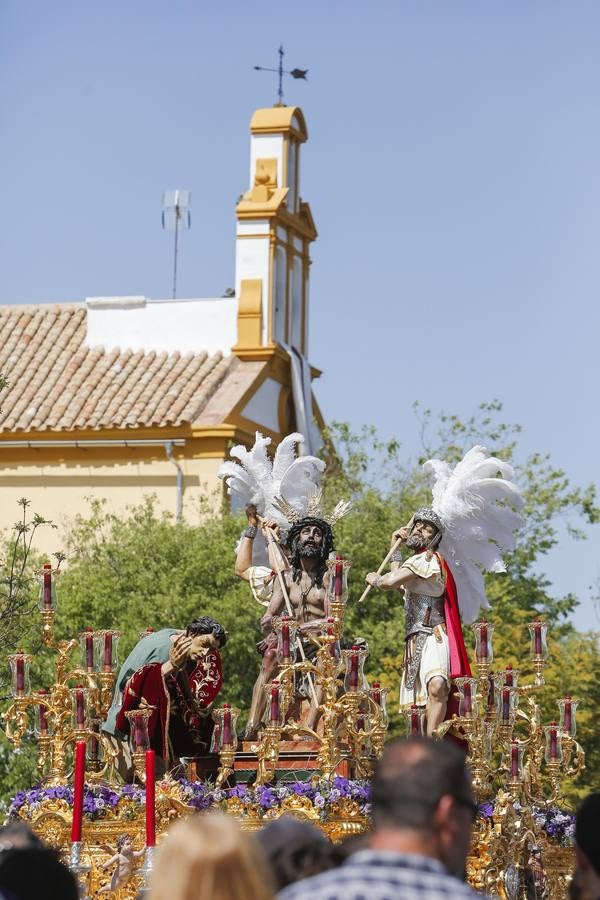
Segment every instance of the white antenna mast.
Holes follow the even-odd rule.
[[[191,226],[191,215],[190,211],[191,195],[190,190],[178,190],[164,191],[162,205],[162,225],[164,230],[174,230],[174,247],[173,280],[172,298],[176,299],[178,249],[178,235],[180,226],[188,230]]]

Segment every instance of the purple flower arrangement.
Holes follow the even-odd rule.
[[[355,801],[361,813],[368,816],[370,812],[370,787],[366,781],[351,780],[337,776],[330,782],[318,782],[315,787],[311,782],[290,782],[272,786],[254,787],[242,784],[229,789],[218,790],[209,784],[177,779],[181,799],[191,808],[198,810],[227,805],[227,801],[234,798],[247,808],[258,808],[264,811],[279,808],[286,798],[297,796],[306,797],[320,813],[321,817],[325,818],[329,807],[344,798]],[[138,785],[124,785],[113,789],[99,785],[86,785],[84,793],[84,815],[92,821],[112,814],[127,818],[136,816],[137,808],[145,803],[145,789]],[[74,794],[69,786],[36,787],[26,791],[20,791],[13,799],[9,808],[9,816],[19,815],[29,818],[39,811],[44,801],[63,800],[71,806]]]
[[[557,843],[564,845],[572,844],[575,831],[575,815],[553,806],[547,808],[533,807],[533,817],[537,824],[546,834],[550,838]],[[490,801],[479,804],[479,815],[485,819],[492,819],[494,812],[494,804]],[[520,805],[516,802],[515,807],[517,811],[521,809]]]

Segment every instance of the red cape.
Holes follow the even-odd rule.
[[[450,656],[450,676],[452,680],[459,677],[470,677],[472,673],[462,632],[456,585],[453,575],[446,561],[440,554],[436,554],[440,563],[445,583],[444,609]],[[458,697],[452,683],[444,720],[448,720],[459,713]],[[467,749],[466,743],[459,738],[447,734],[447,738]]]

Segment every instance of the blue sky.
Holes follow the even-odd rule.
[[[316,390],[326,418],[377,425],[385,435],[398,435],[409,455],[418,452],[419,438],[410,401],[468,416],[480,401],[501,398],[506,419],[523,425],[520,454],[546,450],[578,485],[597,480],[599,430],[597,410],[600,259],[600,116],[600,6],[590,2],[347,2],[113,2],[72,4],[6,0],[0,11],[0,77],[2,209],[0,220],[0,303],[71,301],[102,294],[170,295],[171,237],[160,230],[161,191],[178,187],[192,190],[192,230],[182,237],[178,296],[218,296],[233,283],[234,204],[247,185],[248,123],[252,110],[276,100],[272,76],[251,71],[254,64],[275,65],[277,46],[285,44],[289,67],[309,68],[309,81],[286,84],[286,101],[303,106],[311,139],[304,149],[302,194],[311,204],[319,231],[311,277],[311,360],[325,372]],[[558,591],[575,590],[584,602],[575,619],[580,626],[600,627],[588,590],[600,575],[598,527],[580,546],[566,538],[544,564]]]

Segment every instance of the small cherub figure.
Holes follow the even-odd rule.
[[[113,856],[100,866],[100,870],[105,870],[115,865],[111,881],[102,886],[98,892],[98,894],[110,893],[118,890],[126,885],[133,875],[134,864],[134,860],[144,855],[145,850],[133,851],[133,841],[130,834],[123,834],[118,837],[116,844],[117,851]]]

